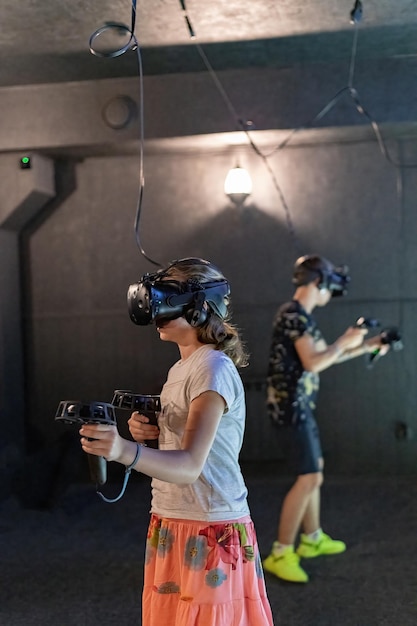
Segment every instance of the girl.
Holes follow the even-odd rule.
[[[244,432],[245,416],[244,390],[237,367],[247,365],[247,358],[237,330],[228,321],[229,297],[223,296],[220,305],[207,297],[196,319],[187,305],[176,315],[156,317],[156,324],[161,340],[177,343],[181,359],[171,368],[161,393],[161,411],[157,426],[149,425],[147,417],[134,412],[129,420],[129,428],[134,441],[121,438],[115,426],[85,424],[80,430],[82,447],[85,453],[103,456],[152,477],[152,495],[151,516],[147,538],[142,609],[143,626],[273,626],[272,614],[266,594],[256,535],[247,502],[247,491],[238,462]],[[172,264],[159,275],[185,291],[204,292],[204,284],[226,280],[214,265],[202,259],[186,258]],[[159,450],[141,445],[144,441],[158,438]]]

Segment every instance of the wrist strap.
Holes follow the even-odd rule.
[[[131,471],[134,467],[139,459],[139,458],[141,454],[142,448],[141,444],[137,443],[136,445],[137,447],[135,457],[132,463],[126,467],[125,473],[130,473]]]
[[[137,443],[136,453],[133,462],[125,468],[125,473],[122,488],[119,494],[116,498],[112,499],[107,498],[104,494],[97,490],[97,494],[101,497],[102,500],[108,503],[113,503],[119,501],[122,497],[124,495],[131,472],[134,467],[138,461],[140,457],[142,450],[142,445]]]

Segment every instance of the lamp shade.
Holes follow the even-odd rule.
[[[236,204],[242,204],[252,191],[252,181],[246,169],[237,166],[229,171],[225,180],[224,187],[225,194]]]

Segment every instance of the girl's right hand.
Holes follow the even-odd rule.
[[[131,416],[128,421],[128,425],[130,433],[135,441],[141,443],[147,440],[156,440],[159,436],[159,429],[156,425],[149,424],[149,418],[136,411],[131,414]]]

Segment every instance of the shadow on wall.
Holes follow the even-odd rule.
[[[287,282],[295,259],[298,255],[295,242],[287,227],[282,209],[277,210],[277,217],[273,217],[269,214],[262,211],[254,204],[246,203],[241,206],[227,205],[212,219],[201,228],[195,230],[185,240],[181,247],[185,255],[194,255],[204,257],[218,265],[230,281],[232,289],[232,300],[241,307],[243,303],[251,308],[255,306],[265,307],[276,302],[276,286]],[[298,245],[302,247],[302,242]]]
[[[245,370],[244,378],[259,379],[265,376],[271,336],[272,321],[278,306],[292,295],[291,277],[293,264],[298,254],[294,240],[288,229],[281,211],[274,217],[260,210],[253,204],[246,204],[241,207],[227,206],[202,228],[193,231],[181,247],[181,253],[204,257],[218,265],[230,282],[233,314],[233,320],[241,330],[243,338],[251,355],[249,367]],[[305,245],[300,241],[299,246]]]
[[[271,337],[272,321],[278,306],[292,294],[291,274],[295,259],[298,255],[295,244],[281,215],[275,219],[252,204],[245,204],[241,207],[227,206],[202,228],[195,230],[183,245],[184,255],[193,255],[206,258],[218,265],[230,282],[233,312],[233,322],[239,327],[250,354],[250,366],[240,371],[245,387],[247,416],[244,445],[242,449],[242,460],[270,459],[274,461],[283,457],[276,443],[275,430],[266,413],[266,387],[265,383]]]

